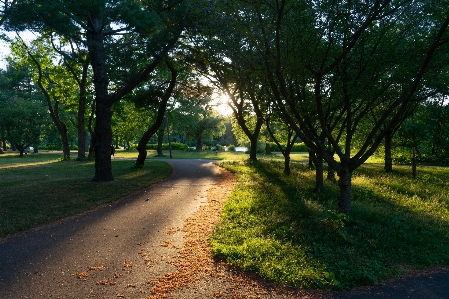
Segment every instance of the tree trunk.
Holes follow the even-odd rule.
[[[58,122],[58,129],[60,133],[63,147],[63,159],[65,160],[69,160],[70,158],[70,149],[68,137],[68,131],[66,126],[64,123],[60,122],[59,124]]]
[[[384,168],[385,172],[392,172],[392,162],[391,143],[392,138],[391,134],[387,134],[386,133],[384,143],[385,141],[385,155],[384,160],[385,158],[385,163]]]
[[[417,167],[416,163],[417,165],[416,152],[416,147],[412,147],[412,175],[413,179],[415,179],[417,174]]]
[[[290,136],[289,136],[286,148],[282,151],[282,148],[280,148],[282,152],[284,157],[284,174],[289,175],[291,174],[290,163],[290,154],[294,144],[295,139],[296,141],[296,135],[290,143]],[[279,144],[278,147],[280,147]]]
[[[315,165],[315,186],[314,191],[316,192],[320,192],[324,191],[324,174],[323,163],[323,159],[321,158],[312,151],[309,151],[309,159],[311,158],[313,162],[313,165]]]
[[[103,181],[105,182],[114,180],[112,173],[111,154],[112,132],[111,124],[112,114],[112,110],[109,104],[99,100],[97,96],[96,111],[96,123],[94,131],[94,137],[95,165],[95,174],[93,181],[99,182]]]
[[[345,168],[340,172],[338,173],[339,177],[338,185],[340,189],[340,191],[338,201],[338,212],[341,213],[345,213],[343,214],[349,215],[351,211],[351,206],[352,184],[352,172],[349,171],[349,169]]]
[[[2,147],[4,151],[7,151],[7,147],[6,142],[4,139],[2,142]]]
[[[291,174],[290,161],[290,155],[288,154],[284,156],[284,174],[289,175]]]
[[[327,175],[327,176],[326,180],[334,183],[336,182],[335,174],[335,170],[333,169],[331,165],[328,164]]]
[[[251,136],[253,138],[250,138],[250,147],[249,151],[250,156],[249,159],[253,161],[256,161],[257,159],[257,149],[258,137],[258,133],[257,135],[253,134],[255,135]]]
[[[78,119],[77,125],[78,141],[77,139],[78,149],[78,159],[83,159],[86,157],[85,152],[86,143],[85,134],[85,121],[86,89],[86,83],[89,64],[84,62],[83,67],[83,71],[81,80],[79,85],[80,89],[78,108],[77,121]]]
[[[95,158],[95,148],[94,144],[95,140],[94,141],[94,136],[93,132],[91,133],[91,137],[88,153],[88,157],[91,158]]]
[[[314,161],[314,157],[315,153],[310,149],[308,149],[309,156],[308,163],[308,167],[310,170],[314,170],[315,168]]]
[[[271,143],[267,142],[265,144],[265,154],[267,155],[271,155],[271,149],[270,144]]]
[[[159,129],[163,122],[168,100],[172,93],[176,84],[177,75],[177,71],[169,61],[165,61],[171,72],[171,80],[169,85],[163,96],[159,105],[157,117],[155,122],[144,134],[139,142],[138,147],[138,153],[139,151],[138,157],[136,161],[136,166],[143,166],[147,155],[146,148],[147,143],[150,139]]]
[[[203,147],[203,136],[201,135],[197,138],[196,145],[196,151],[202,151]]]
[[[90,21],[91,30],[87,30],[87,45],[94,75],[95,98],[96,112],[96,121],[93,135],[95,156],[95,174],[92,180],[97,182],[114,180],[112,173],[111,155],[112,131],[111,125],[112,117],[112,112],[111,105],[109,101],[108,87],[109,83],[107,75],[106,58],[104,47],[103,24],[100,18],[93,17]]]
[[[160,157],[164,156],[163,155],[163,148],[162,150],[163,142],[163,135],[164,131],[160,129],[158,131],[157,141],[158,139],[157,150],[157,155]]]

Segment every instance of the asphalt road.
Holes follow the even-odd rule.
[[[151,286],[147,283],[163,274],[174,270],[174,266],[167,263],[176,253],[176,247],[182,245],[182,228],[184,220],[195,212],[205,200],[206,192],[210,185],[218,181],[218,168],[208,161],[192,160],[169,160],[175,170],[172,176],[164,181],[145,190],[122,199],[114,203],[77,216],[68,218],[53,224],[12,236],[0,241],[0,298],[5,299],[30,298],[143,298],[150,295]]]

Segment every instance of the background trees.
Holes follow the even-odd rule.
[[[31,75],[26,73],[26,69],[9,69],[8,72],[1,72],[0,99],[0,136],[2,140],[8,140],[13,148],[19,150],[21,156],[28,147],[33,146],[37,148],[39,141],[46,129],[50,121],[47,112],[43,98],[40,96],[31,80]]]
[[[275,117],[278,127],[286,127],[288,144],[292,145],[296,136],[310,148],[317,165],[317,190],[323,187],[322,160],[339,175],[339,212],[350,213],[352,172],[369,158],[384,140],[388,142],[402,125],[402,132],[410,123],[405,120],[412,115],[430,125],[434,119],[422,112],[424,100],[447,96],[448,36],[449,13],[447,1],[432,2],[415,0],[325,1],[312,2],[300,0],[270,0],[262,2],[253,0],[209,1],[192,0],[160,2],[108,1],[74,1],[19,0],[6,24],[13,29],[31,29],[43,33],[52,29],[62,46],[52,48],[66,59],[69,48],[79,44],[79,53],[86,54],[76,70],[86,80],[87,60],[92,66],[95,103],[94,140],[96,165],[95,181],[113,180],[110,162],[110,146],[112,142],[112,119],[126,123],[125,105],[113,106],[126,96],[153,101],[157,113],[154,124],[144,133],[139,146],[139,164],[143,164],[146,156],[146,143],[162,124],[168,99],[173,96],[172,115],[187,121],[178,135],[196,138],[197,148],[201,148],[203,135],[220,127],[220,121],[210,113],[209,97],[212,93],[203,88],[195,95],[184,71],[198,82],[200,75],[207,77],[211,85],[228,96],[234,120],[250,143],[250,159],[256,160],[257,144],[264,124],[272,130]],[[438,105],[427,103],[425,111],[437,110],[435,124],[431,130],[444,134],[445,100]],[[447,146],[444,138],[434,137],[430,153],[445,155]],[[117,130],[114,134],[124,136],[131,133]],[[288,147],[284,151],[288,174]],[[78,84],[80,95],[87,89]],[[51,84],[43,82],[44,91]],[[41,71],[41,79],[48,74]]]
[[[397,125],[410,107],[434,92],[424,85],[429,68],[437,67],[439,59],[444,59],[440,48],[446,45],[447,38],[448,10],[441,7],[430,25],[428,16],[416,17],[422,10],[433,9],[426,4],[418,5],[414,2],[372,1],[366,3],[325,1],[308,5],[300,1],[277,1],[273,6],[254,5],[254,14],[259,15],[260,36],[264,37],[266,72],[275,99],[284,116],[294,128],[299,137],[338,173],[340,187],[339,212],[350,213],[351,184],[351,173],[374,153],[388,130]],[[373,126],[367,131],[358,130],[360,124],[369,119]],[[364,141],[358,149],[353,146],[355,136]],[[338,162],[327,148],[328,143],[338,157]],[[297,30],[297,24],[301,24],[303,30]],[[291,110],[281,109],[286,105]]]
[[[126,1],[76,1],[30,1],[24,0],[19,2],[9,21],[9,27],[16,29],[25,28],[32,28],[36,30],[42,30],[47,28],[70,40],[82,41],[88,51],[93,73],[93,80],[95,91],[95,101],[96,113],[94,134],[92,141],[95,147],[95,172],[94,181],[109,181],[113,180],[110,156],[110,147],[112,140],[111,120],[112,116],[111,106],[121,99],[141,83],[147,79],[149,74],[163,61],[168,52],[176,43],[182,31],[190,20],[191,1],[182,1],[168,2],[152,1],[145,3]],[[117,74],[127,74],[124,80],[111,85],[110,79],[117,78]],[[137,52],[142,55],[133,56],[133,52],[127,50],[139,47],[146,50]]]

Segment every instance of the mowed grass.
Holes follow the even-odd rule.
[[[449,169],[420,167],[418,171],[419,177],[415,180],[411,178],[410,167],[394,166],[394,173],[386,174],[381,166],[363,166],[353,174],[353,191],[352,214],[348,217],[337,212],[338,186],[327,181],[325,193],[313,193],[315,173],[302,164],[292,163],[292,176],[286,176],[282,173],[283,167],[281,161],[259,161],[250,163],[246,161],[220,162],[220,165],[237,174],[237,185],[225,205],[221,223],[216,228],[210,240],[214,254],[231,264],[254,273],[270,281],[295,287],[345,289],[361,285],[368,285],[416,269],[449,265]]]
[[[230,160],[234,161],[237,160],[241,161],[249,159],[249,154],[244,152],[219,151],[216,153],[210,150],[206,151],[194,151],[176,150],[172,150],[172,157],[175,159],[200,159],[223,160]],[[116,150],[115,157],[119,158],[123,158],[136,159],[139,153],[135,150]],[[266,155],[262,153],[258,153],[257,156],[258,159],[269,160],[283,160],[284,158],[280,152],[273,152],[272,154]],[[308,153],[302,152],[300,153],[293,153],[290,155],[291,161],[296,162],[308,162]],[[158,157],[156,150],[147,150],[147,159],[165,159],[170,158],[170,153],[166,150],[163,151],[163,157]]]
[[[160,161],[147,161],[144,168],[133,168],[133,161],[116,159],[112,161],[113,173],[115,180],[111,182],[95,183],[90,181],[94,175],[94,161],[60,161],[60,156],[52,154],[31,154],[21,158],[17,154],[0,155],[0,238],[16,232],[22,231],[91,209],[98,206],[114,201],[126,195],[147,187],[171,175],[172,169],[167,163]]]

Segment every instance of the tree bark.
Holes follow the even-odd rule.
[[[387,134],[386,133],[384,143],[385,141],[385,158],[384,156],[385,162],[384,169],[386,173],[392,172],[392,162],[391,143],[392,138],[391,134]]]
[[[336,182],[335,174],[335,170],[333,169],[331,165],[328,164],[327,175],[327,176],[326,180],[334,183]]]
[[[338,185],[340,189],[340,191],[338,201],[338,211],[339,213],[343,213],[347,215],[349,215],[351,211],[352,181],[352,173],[349,169],[345,168],[343,168],[338,174],[339,178]]]
[[[61,139],[63,147],[63,159],[65,160],[69,160],[70,158],[70,150],[68,136],[68,131],[66,126],[65,123],[60,122],[57,126],[61,136]]]
[[[163,141],[164,135],[163,137],[164,131],[165,130],[159,129],[158,132],[157,138],[158,142],[157,147],[157,155],[160,157],[164,156],[163,155],[163,151],[162,147],[163,145]],[[162,129],[162,126],[161,127]]]
[[[111,126],[112,114],[111,103],[109,102],[107,70],[106,65],[106,59],[104,47],[103,24],[100,18],[92,18],[90,24],[91,30],[87,30],[87,44],[93,71],[94,75],[95,96],[96,108],[96,120],[93,137],[94,143],[93,143],[95,154],[95,174],[92,180],[97,182],[104,181],[110,181],[114,180],[112,173],[111,155],[112,131]]]
[[[289,175],[291,174],[290,161],[290,155],[288,154],[289,155],[284,155],[284,171],[283,171],[285,175]]]
[[[80,89],[77,120],[78,120],[77,126],[78,140],[77,142],[78,146],[78,159],[82,159],[86,157],[85,152],[86,139],[85,138],[85,113],[86,109],[85,109],[87,93],[86,90],[86,83],[89,64],[84,62],[83,67],[83,71],[81,80],[79,85]]]
[[[324,191],[324,174],[323,163],[323,159],[321,158],[312,151],[309,151],[309,159],[311,156],[312,161],[315,166],[315,186],[314,191],[316,192],[320,192]]]
[[[267,142],[265,144],[265,154],[267,155],[271,155],[271,149],[270,144],[271,143]]]
[[[101,101],[97,98],[96,121],[94,132],[93,144],[95,153],[95,177],[91,180],[98,182],[102,181],[105,182],[114,180],[112,173],[111,154],[112,132],[111,124],[112,114],[112,110],[110,106],[107,102]]]
[[[203,136],[201,135],[197,138],[196,145],[196,151],[202,151],[203,147]]]
[[[250,138],[250,147],[249,151],[250,157],[249,159],[254,161],[257,160],[257,153],[258,135],[260,134],[253,134]]]
[[[309,156],[308,163],[308,167],[310,170],[314,170],[315,168],[314,162],[314,158],[313,158],[315,154],[309,147],[308,152]]]

